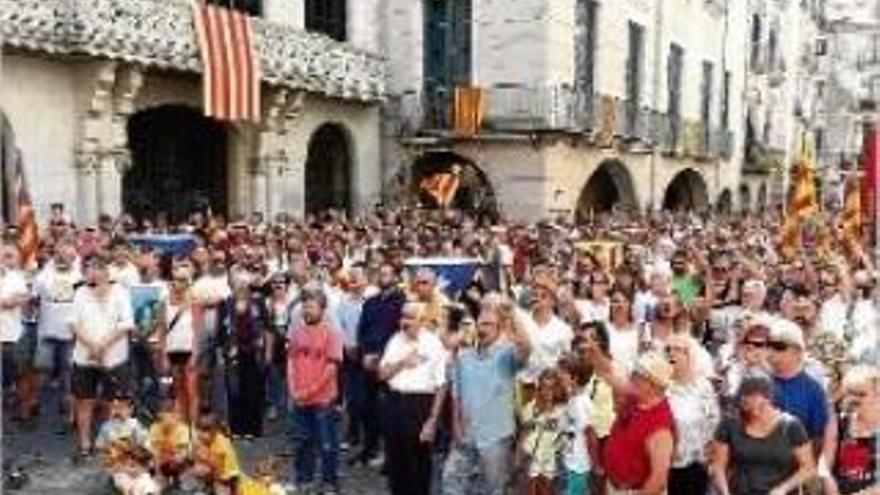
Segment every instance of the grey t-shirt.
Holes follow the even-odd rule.
[[[721,423],[715,438],[729,447],[730,461],[730,491],[738,495],[764,495],[791,476],[797,469],[797,462],[794,455],[795,449],[810,441],[806,432],[798,419],[786,413],[782,413],[776,425],[769,435],[763,438],[755,438],[746,433],[744,425],[739,421],[728,419]]]

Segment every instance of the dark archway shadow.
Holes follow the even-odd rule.
[[[751,212],[754,207],[751,196],[751,191],[747,184],[741,184],[739,188],[739,193],[740,211],[746,213]]]
[[[494,189],[485,172],[476,165],[472,160],[456,153],[446,151],[426,152],[418,157],[413,164],[410,181],[410,191],[418,200],[420,204],[435,208],[439,206],[437,202],[432,196],[421,189],[420,185],[424,179],[436,174],[450,172],[454,166],[458,166],[460,183],[450,207],[473,214],[490,215],[497,215],[497,203]]]
[[[308,146],[308,154],[305,173],[305,202],[306,212],[310,214],[319,214],[331,209],[341,210],[350,213],[352,208],[352,143],[348,131],[339,124],[327,123],[316,129],[310,138]]]
[[[576,221],[583,221],[598,213],[605,213],[617,208],[638,209],[638,204],[631,176],[623,163],[617,160],[605,160],[591,176],[581,191],[576,206]]]
[[[727,215],[731,214],[733,210],[733,197],[732,192],[728,189],[724,189],[719,196],[716,202],[715,208],[717,213]]]
[[[122,196],[124,209],[138,220],[149,219],[159,214],[167,214],[170,221],[176,222],[184,219],[194,211],[210,211],[224,214],[228,213],[228,130],[225,124],[202,115],[198,109],[182,105],[163,105],[138,112],[130,117],[127,125],[128,143],[132,159],[132,168],[124,175]]]
[[[664,196],[663,209],[671,211],[705,211],[709,204],[709,200],[707,186],[701,175],[693,169],[686,169],[676,175],[667,187]]]
[[[758,190],[757,199],[757,207],[760,212],[764,212],[768,206],[768,194],[767,187],[766,183],[761,183]]]

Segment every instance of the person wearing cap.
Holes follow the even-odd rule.
[[[601,449],[601,466],[607,478],[607,491],[608,495],[627,494],[666,494],[675,445],[675,426],[673,414],[665,392],[672,383],[673,369],[665,356],[657,352],[649,351],[640,356],[629,378],[625,378],[609,359],[597,350],[589,352],[597,374],[610,383],[620,400],[617,414],[611,430]]]
[[[92,446],[91,431],[96,400],[127,393],[129,384],[129,336],[135,326],[128,291],[116,284],[111,284],[108,268],[109,260],[103,254],[93,254],[85,262],[87,285],[79,289],[74,296],[71,324],[74,337],[73,364],[71,387],[75,400],[76,422],[80,456],[91,454]]]
[[[834,420],[830,416],[831,403],[821,383],[807,371],[805,365],[807,349],[802,330],[796,323],[780,318],[771,323],[771,336],[768,345],[770,351],[768,359],[771,368],[775,386],[775,404],[782,410],[798,418],[803,424],[809,437],[813,442],[816,455],[823,452],[830,456],[830,439],[826,440],[826,431]]]
[[[774,380],[765,373],[755,370],[744,377],[737,392],[737,410],[734,416],[723,421],[715,436],[716,441],[711,471],[714,488],[719,495],[788,495],[803,487],[816,473],[814,458],[807,433],[800,420],[774,406]]]

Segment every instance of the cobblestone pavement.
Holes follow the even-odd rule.
[[[102,495],[112,493],[108,488],[108,481],[97,465],[74,465],[71,459],[74,441],[71,435],[59,435],[55,433],[58,425],[58,416],[43,418],[38,427],[32,431],[28,431],[19,424],[11,421],[3,413],[2,448],[0,452],[4,473],[8,473],[10,469],[21,468],[30,479],[24,488],[15,491],[0,487],[0,493],[31,495],[64,495],[73,494]],[[360,466],[350,468],[344,460],[347,454],[342,453],[341,472],[342,493],[347,494],[379,495],[388,493],[386,482],[374,469]],[[269,455],[284,456],[286,450],[284,429],[282,421],[268,424],[268,433],[264,438],[248,443],[237,444],[239,454],[245,467],[250,468],[257,461]],[[282,457],[288,465],[292,465],[291,457]]]

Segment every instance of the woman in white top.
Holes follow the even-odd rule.
[[[668,493],[707,493],[709,479],[707,467],[708,460],[705,454],[720,421],[720,408],[716,394],[705,373],[701,372],[697,359],[701,345],[690,335],[674,334],[667,339],[666,344],[667,357],[673,369],[672,384],[666,391],[675,422],[677,438],[668,488]]]
[[[389,340],[379,364],[379,378],[387,382],[389,390],[385,414],[389,427],[385,439],[390,490],[393,495],[429,495],[432,467],[432,447],[444,394],[447,353],[437,335],[421,326],[423,304],[410,302],[403,306],[400,323],[401,329]]]
[[[607,326],[608,330],[611,356],[613,361],[627,372],[631,371],[638,357],[640,340],[639,329],[633,320],[633,310],[631,301],[625,293],[619,290],[613,290],[610,299],[610,320]]]
[[[196,419],[199,409],[198,378],[196,363],[197,359],[197,338],[203,322],[201,310],[192,297],[191,284],[191,271],[188,265],[179,265],[173,269],[171,290],[166,303],[164,332],[161,336],[165,368],[172,373],[175,399],[179,416],[193,423]]]

